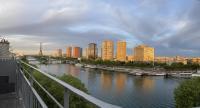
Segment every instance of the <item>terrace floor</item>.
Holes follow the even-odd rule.
[[[15,92],[11,93],[3,94],[0,94],[0,108],[23,108],[22,100],[19,98],[18,99]]]

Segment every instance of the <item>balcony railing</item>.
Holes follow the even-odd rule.
[[[27,79],[25,75],[21,69],[17,69],[16,74],[17,78],[15,79],[17,80],[16,83],[17,81],[16,86],[16,90],[18,94],[19,98],[23,100],[23,104],[25,108],[48,108],[47,106],[41,98],[37,92],[33,87],[32,83],[30,83],[28,79]]]
[[[70,100],[70,94],[74,94],[82,99],[87,102],[98,108],[121,108],[121,107],[107,103],[96,98],[68,84],[63,81],[58,79],[51,75],[42,71],[37,68],[26,63],[22,61],[18,61],[19,66],[17,67],[20,67],[17,72],[17,88],[19,88],[19,90],[18,90],[24,100],[24,101],[26,108],[47,108],[47,106],[37,93],[33,86],[33,82],[35,84],[48,95],[55,104],[60,108],[70,108],[70,103],[69,98]],[[35,79],[32,73],[34,71],[36,71],[52,80],[56,82],[63,87],[64,87],[64,96],[63,94],[64,99],[64,103],[63,105],[50,93]],[[29,67],[31,70],[32,71],[24,69],[23,66]],[[26,77],[25,75],[26,73]]]

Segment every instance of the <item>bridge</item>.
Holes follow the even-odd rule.
[[[49,57],[46,59],[48,59],[47,63],[50,64],[55,64],[53,63],[57,64],[55,63],[61,63],[62,61],[61,60],[53,59]],[[27,56],[27,60],[30,62],[35,63],[39,63],[39,61],[35,58],[31,56]]]
[[[53,101],[58,108],[70,108],[70,99],[71,95],[69,94],[74,94],[82,99],[86,102],[92,104],[92,106],[99,108],[121,108],[118,106],[107,103],[92,96],[68,84],[63,81],[58,79],[53,76],[48,74],[29,64],[24,62],[19,59],[13,58],[0,58],[0,108],[48,108],[48,106],[39,94],[37,90],[34,85],[36,84],[48,97],[50,97],[51,101]],[[63,97],[64,99],[64,103],[59,102],[50,92],[37,81],[33,74],[34,71],[36,71],[53,81],[54,81],[58,84],[64,88],[64,93]],[[27,71],[25,67],[31,68]]]

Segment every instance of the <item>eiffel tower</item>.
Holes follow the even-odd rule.
[[[43,56],[42,49],[42,43],[40,41],[40,45],[39,56]]]

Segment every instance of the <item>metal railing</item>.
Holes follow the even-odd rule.
[[[26,77],[23,71],[21,70],[23,69],[17,68],[16,71],[16,91],[18,95],[18,97],[21,101],[22,100],[24,108],[48,108],[47,106],[36,91],[33,86],[33,83],[29,82],[29,81]]]
[[[63,81],[58,79],[51,75],[47,74],[47,73],[40,70],[39,69],[32,66],[22,61],[19,61],[19,64],[23,71],[20,69],[20,71],[18,75],[22,75],[17,77],[19,78],[23,77],[21,80],[22,80],[20,84],[24,85],[22,86],[24,87],[19,87],[21,90],[24,98],[25,98],[26,101],[27,96],[25,93],[28,93],[29,97],[28,95],[29,98],[27,102],[25,101],[25,103],[29,105],[30,103],[28,102],[31,102],[31,106],[33,104],[36,104],[32,102],[34,96],[34,100],[36,96],[37,100],[37,103],[40,104],[40,107],[45,108],[47,107],[44,102],[43,102],[41,98],[40,99],[37,93],[33,87],[33,82],[38,85],[38,87],[44,91],[54,102],[60,108],[70,108],[70,94],[74,94],[79,97],[85,101],[86,101],[96,107],[101,108],[121,108],[121,107],[104,102],[76,88],[68,84]],[[28,71],[28,70],[22,68],[22,64],[23,65],[29,67],[32,71],[34,70],[45,76],[53,81],[57,82],[57,83],[63,87],[64,87],[64,105],[63,105],[58,101],[57,101],[55,97],[50,93],[36,80],[32,74],[33,73]],[[23,73],[24,72],[25,73],[29,76],[29,80],[28,80]],[[28,90],[33,92],[34,93],[26,92],[24,90],[25,89],[26,89],[29,88]],[[23,82],[27,82],[30,81],[30,82],[26,84]],[[33,108],[31,107],[25,107],[28,108]],[[17,79],[19,80],[21,79]],[[18,86],[20,86],[19,84]]]
[[[1,62],[2,61],[15,60],[15,58],[13,57],[0,57]]]

